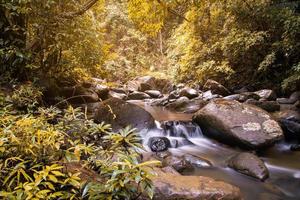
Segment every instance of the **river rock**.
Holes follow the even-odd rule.
[[[176,110],[181,108],[187,105],[190,100],[188,99],[190,98],[188,98],[184,96],[185,97],[181,97],[177,99],[173,102],[168,104],[166,107],[167,108],[171,110]]]
[[[128,95],[128,99],[131,100],[139,100],[150,99],[151,97],[147,94],[143,92],[133,91],[135,92],[133,92]]]
[[[213,166],[211,162],[208,160],[197,156],[191,155],[184,155],[184,159],[188,162],[193,166],[197,168],[205,168]]]
[[[202,94],[202,96],[203,100],[207,101],[220,97],[218,94],[212,94],[212,91],[210,90],[207,91]]]
[[[95,112],[95,118],[94,120],[99,123],[103,121],[107,123],[112,125],[113,130],[118,130],[125,127],[130,125],[133,127],[139,129],[137,130],[147,129],[151,128],[155,126],[154,118],[151,116],[152,115],[140,107],[136,105],[129,103],[117,98],[111,98],[109,99],[104,101],[100,103],[99,102],[99,107]]]
[[[94,90],[98,95],[98,97],[102,100],[106,100],[109,96],[109,92],[110,90],[108,86],[97,84],[96,86],[95,84]]]
[[[253,93],[257,94],[261,99],[264,99],[270,101],[275,101],[277,97],[276,93],[272,90],[268,89],[262,89],[264,90],[260,90]]]
[[[197,90],[190,88],[184,88],[179,91],[179,96],[182,97],[188,97],[186,98],[192,99],[199,96],[199,94]]]
[[[243,174],[262,180],[262,181],[268,178],[269,174],[268,170],[263,161],[255,155],[250,153],[239,153],[239,154],[230,159],[228,163],[228,166]]]
[[[192,170],[193,168],[192,164],[188,161],[182,156],[178,157],[179,156],[168,156],[162,160],[162,165],[163,167],[170,166],[176,170],[176,171],[181,172],[185,170]]]
[[[218,94],[224,96],[226,96],[230,94],[229,90],[227,89],[222,85],[216,81],[209,79],[208,79],[203,87],[203,90],[208,91],[206,90],[211,90],[214,94]]]
[[[177,90],[172,91],[169,95],[168,98],[169,99],[178,99],[180,97]]]
[[[127,83],[127,89],[130,91],[141,91],[150,90],[154,88],[155,82],[155,78],[150,76],[145,76],[143,77],[138,77],[133,80],[132,80]]]
[[[171,144],[169,140],[167,139],[169,138],[163,137],[150,137],[148,141],[148,145],[153,152],[162,152],[167,150],[169,150],[167,149],[171,147]]]
[[[163,169],[155,168],[156,175],[152,179],[155,188],[154,193],[153,200],[198,200],[202,199],[217,200],[241,200],[242,198],[240,190],[236,187],[227,183],[221,181],[217,181],[211,178],[199,176],[184,176],[171,172],[167,171]]]
[[[202,128],[204,134],[213,137],[222,142],[234,145],[237,145],[243,148],[250,148],[255,149],[268,146],[283,138],[283,133],[281,128],[277,122],[271,118],[271,116],[265,111],[257,107],[252,105],[239,103],[238,101],[234,101],[221,99],[215,99],[201,109],[193,116],[193,120]]]
[[[169,101],[168,97],[161,97],[163,98],[153,100],[150,104],[152,106],[166,106],[167,105]]]
[[[155,79],[155,87],[154,89],[159,91],[164,94],[170,93],[170,92],[174,90],[175,87],[170,80],[166,79]]]
[[[123,93],[113,92],[115,91],[109,91],[109,97],[112,98],[117,98],[122,100],[126,100],[127,99],[127,95]]]
[[[282,110],[284,111],[280,111],[273,114],[274,118],[280,123],[283,129],[286,139],[296,139],[300,141],[300,114],[298,111],[292,110]]]
[[[244,92],[246,93],[236,94],[230,95],[223,98],[223,99],[230,100],[236,100],[240,102],[244,102],[250,99],[258,100],[260,98],[257,94],[250,92]]]
[[[150,97],[154,98],[158,98],[162,97],[162,95],[160,91],[156,90],[147,90],[144,92],[150,96]]]
[[[259,107],[269,112],[273,112],[281,110],[280,109],[280,104],[278,102],[274,101],[261,101],[260,99],[260,101],[252,99],[248,99],[246,102],[246,103],[254,105]]]
[[[297,92],[292,93],[289,98],[277,98],[277,102],[281,104],[293,104],[297,102],[299,99],[300,101],[300,91],[295,91]]]

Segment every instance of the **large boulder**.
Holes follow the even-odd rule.
[[[243,174],[262,180],[265,180],[267,177],[268,179],[269,174],[268,170],[263,161],[255,155],[250,153],[240,153],[230,159],[228,163],[228,166]]]
[[[155,168],[156,176],[153,177],[154,193],[153,200],[198,200],[202,199],[217,200],[221,199],[224,200],[238,200],[242,199],[240,190],[236,187],[227,183],[221,181],[217,181],[211,178],[199,176],[183,176],[175,172],[168,170]]]
[[[209,79],[208,79],[203,87],[203,90],[208,91],[206,90],[211,90],[214,94],[218,94],[224,96],[226,96],[230,94],[229,90],[227,89],[222,85],[216,81]]]
[[[209,136],[213,137],[222,142],[239,146],[245,148],[250,148],[255,149],[271,145],[283,137],[283,133],[278,123],[272,119],[270,115],[265,111],[255,106],[247,104],[243,104],[236,101],[220,99],[217,99],[212,101],[196,113],[194,114],[193,119],[203,129],[203,133]]]
[[[111,98],[109,99],[104,101],[100,103],[99,104],[98,109],[95,110],[95,115],[94,120],[99,123],[103,121],[112,125],[113,130],[117,130],[121,128],[123,128],[129,125],[139,130],[152,128],[155,124],[154,119],[151,115],[151,114],[146,111],[140,107],[117,98]]]

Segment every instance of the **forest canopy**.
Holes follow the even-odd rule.
[[[16,1],[10,0],[1,0],[1,74],[21,79],[31,79],[33,74],[39,73],[51,77],[71,77],[76,80],[95,76],[108,79],[125,81],[140,74],[154,74],[158,76],[165,74],[178,82],[190,80],[195,83],[204,83],[207,79],[212,78],[230,87],[250,85],[257,86],[267,84],[271,81],[276,87],[286,90],[293,90],[299,82],[300,65],[299,60],[299,38],[300,28],[299,5],[298,1],[260,0],[249,0],[219,1],[211,0],[193,1],[131,0],[125,1],[101,0],[59,1],[47,0],[43,1],[29,0]],[[239,80],[240,75],[245,78]]]

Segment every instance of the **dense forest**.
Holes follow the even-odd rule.
[[[0,199],[7,199],[205,199],[282,199],[295,200],[300,198],[299,188],[300,160],[300,1],[289,0],[56,0],[1,0],[0,7]],[[258,188],[255,192],[245,185]]]

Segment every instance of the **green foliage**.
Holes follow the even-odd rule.
[[[299,30],[300,26],[299,19],[299,15],[289,8],[275,2],[267,0],[254,0],[250,2],[238,0],[230,1],[219,1],[205,0],[191,5],[185,15],[186,19],[177,27],[168,42],[168,57],[172,60],[171,64],[174,74],[178,81],[183,81],[187,79],[191,79],[197,82],[203,83],[209,78],[215,79],[230,86],[242,85],[244,84],[265,85],[271,82],[273,86],[280,86],[280,83],[284,83],[284,88],[298,80],[299,75],[294,75],[295,69],[299,62],[299,38]]]
[[[154,162],[138,163],[139,156],[138,151],[141,148],[140,139],[134,129],[128,127],[122,130],[117,133],[113,133],[110,126],[103,123],[97,124],[92,121],[87,119],[85,114],[71,107],[63,111],[54,107],[46,108],[38,107],[34,113],[29,110],[26,114],[23,110],[19,111],[9,100],[14,98],[10,97],[6,98],[2,92],[0,92],[0,185],[1,188],[0,193],[1,198],[10,199],[80,199],[84,198],[91,199],[107,198],[116,199],[132,198],[142,193],[151,196],[153,195],[153,189],[149,165],[158,164]],[[80,173],[74,173],[68,172],[64,167],[64,163],[80,162],[91,170],[95,170],[99,173],[99,177],[103,182],[92,182],[86,183],[87,180],[81,178]],[[28,93],[32,88],[32,92],[38,92],[31,87],[24,85],[12,93],[24,102],[23,95]]]
[[[24,109],[28,111],[31,111],[37,108],[37,106],[41,103],[42,99],[42,94],[41,89],[34,86],[33,84],[29,83],[30,84],[25,84],[20,86],[19,88],[14,91],[11,97],[11,100],[14,106],[18,109]]]

